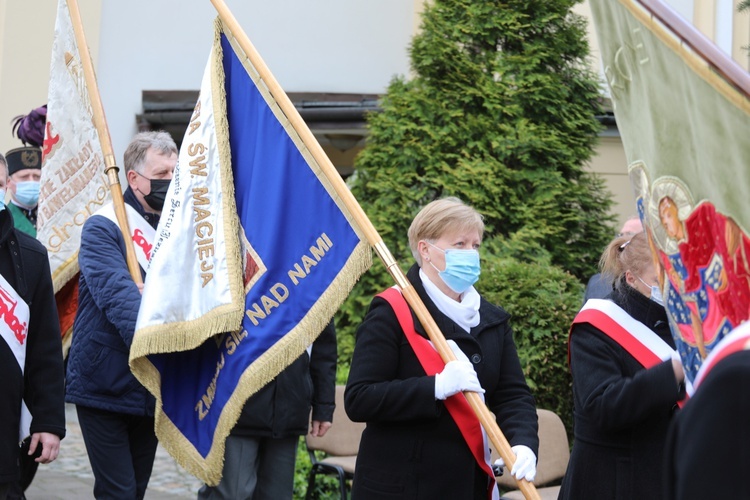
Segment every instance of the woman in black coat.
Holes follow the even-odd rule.
[[[365,319],[359,328],[345,396],[345,408],[351,420],[367,422],[357,459],[352,498],[356,500],[382,498],[436,499],[441,498],[486,500],[495,483],[475,458],[443,401],[450,397],[463,398],[462,389],[483,392],[485,400],[516,454],[514,476],[534,480],[538,444],[535,404],[521,370],[507,313],[481,298],[472,285],[478,277],[479,261],[477,250],[481,242],[484,226],[479,213],[454,198],[447,198],[430,203],[417,215],[409,231],[409,243],[417,262],[407,276],[459,359],[446,364],[436,375],[428,376],[404,332],[389,302],[381,297],[375,298]],[[425,330],[410,310],[417,336],[427,338]]]
[[[607,300],[591,299],[574,321],[570,336],[570,366],[573,378],[575,440],[568,469],[558,498],[567,500],[606,499],[661,499],[663,474],[663,451],[669,424],[679,399],[684,397],[684,376],[681,365],[675,353],[665,310],[661,302],[657,270],[654,266],[645,232],[631,237],[618,238],[610,244],[602,257],[602,273],[615,278],[615,288]],[[625,331],[640,337],[651,349],[653,356],[647,369],[642,363],[644,358],[631,348],[624,348],[626,336],[611,322],[603,329],[597,316],[586,316],[593,311],[597,314],[605,312],[608,318],[615,318]]]

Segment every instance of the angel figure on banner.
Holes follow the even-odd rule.
[[[655,262],[660,262],[665,271],[666,279],[663,275],[659,277],[659,282],[665,302],[664,306],[670,321],[670,329],[688,377],[691,383],[701,363],[702,358],[695,352],[698,345],[703,348],[702,342],[696,342],[696,337],[701,338],[702,327],[698,318],[692,314],[675,284],[676,280],[670,276],[674,273],[675,265],[682,270],[679,251],[671,246],[666,254],[664,244],[656,246],[656,231],[660,231],[659,241],[664,241],[662,224],[658,217],[650,217],[649,207],[653,206],[651,185],[646,166],[642,161],[636,161],[629,168],[629,173],[635,196],[637,212],[643,224]],[[691,204],[687,203],[688,209]]]
[[[666,272],[666,308],[672,322],[673,334],[689,379],[693,380],[704,359],[718,341],[750,316],[750,266],[747,261],[750,250],[750,240],[745,232],[729,217],[717,211],[712,203],[705,200],[694,206],[689,190],[677,178],[663,177],[655,181],[650,191],[647,214],[659,257]]]

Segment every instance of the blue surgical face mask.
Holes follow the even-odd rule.
[[[4,210],[5,208],[5,199],[6,193],[5,189],[0,189],[0,211]]]
[[[661,290],[658,285],[649,285],[642,279],[639,276],[638,279],[645,285],[650,287],[651,291],[650,299],[659,305],[664,306],[663,298]]]
[[[20,204],[30,208],[34,207],[38,204],[40,189],[40,181],[24,181],[16,183],[16,187],[14,199]]]
[[[441,272],[431,261],[430,264],[437,270],[440,277],[449,288],[455,292],[460,294],[469,289],[472,285],[478,281],[480,274],[480,259],[478,251],[471,249],[467,250],[453,249],[444,250],[431,243],[427,242],[432,246],[445,254],[445,260],[446,268]]]
[[[652,286],[651,289],[651,294],[650,299],[656,303],[664,307],[664,303],[662,293],[659,287],[657,286]]]

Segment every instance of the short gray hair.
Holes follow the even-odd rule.
[[[129,144],[124,154],[124,165],[126,173],[133,169],[139,173],[143,171],[143,167],[146,159],[146,154],[149,149],[153,149],[158,153],[169,157],[173,153],[178,155],[178,150],[176,145],[170,134],[164,131],[150,131],[138,133]]]

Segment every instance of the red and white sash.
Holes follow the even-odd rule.
[[[0,335],[10,348],[22,373],[25,369],[26,350],[29,319],[30,315],[29,307],[2,275],[0,275]],[[19,429],[19,442],[24,440],[30,434],[31,414],[22,398],[21,405],[21,419]]]
[[[699,386],[711,370],[722,360],[731,354],[743,350],[750,350],[750,320],[739,325],[717,343],[703,362],[697,374],[693,386],[693,392],[698,390]]]
[[[491,468],[489,450],[485,433],[479,420],[463,394],[459,393],[446,399],[444,403],[451,416],[454,420],[478,464],[492,480],[488,482],[488,499],[494,499],[499,498],[494,475]],[[444,369],[445,363],[430,342],[416,332],[411,312],[406,301],[398,288],[392,287],[377,295],[386,300],[392,307],[410,345],[428,376],[436,375]]]
[[[148,267],[155,239],[156,233],[155,229],[129,204],[125,203],[126,212],[128,217],[128,223],[132,238],[137,259],[140,265],[144,270],[148,270]],[[113,204],[109,203],[95,213],[94,215],[101,215],[113,222],[119,227]]]
[[[573,325],[580,323],[589,323],[611,338],[639,362],[646,370],[662,362],[678,356],[675,350],[644,324],[638,321],[612,301],[604,299],[589,299],[574,319]],[[678,403],[681,407],[684,400]],[[568,355],[570,362],[570,353]]]

